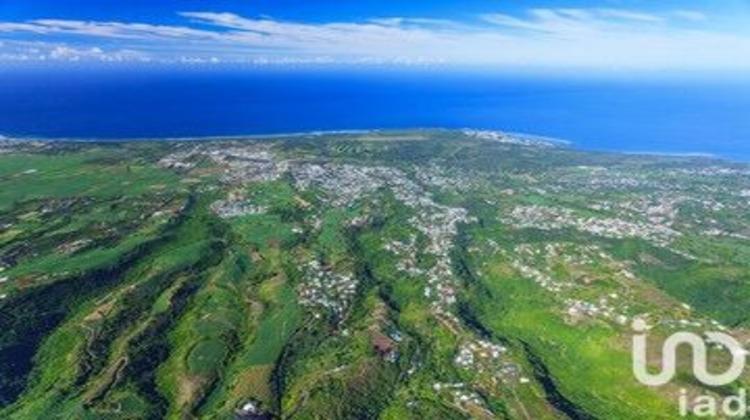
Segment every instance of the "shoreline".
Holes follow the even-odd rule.
[[[113,143],[158,142],[201,142],[222,141],[276,139],[296,137],[316,137],[330,135],[350,135],[374,133],[434,131],[457,132],[475,131],[501,134],[517,138],[524,141],[532,141],[556,147],[568,148],[579,152],[619,154],[633,156],[641,156],[708,159],[738,164],[750,164],[750,156],[746,157],[731,156],[708,152],[650,151],[646,150],[634,151],[611,149],[584,148],[570,140],[540,135],[494,129],[460,128],[426,127],[415,127],[411,128],[386,128],[323,130],[252,134],[158,137],[126,137],[122,138],[96,137],[50,137],[28,136],[9,136],[0,134],[0,142],[30,142]]]

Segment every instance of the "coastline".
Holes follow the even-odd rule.
[[[639,156],[683,158],[692,158],[714,160],[737,164],[750,164],[750,157],[732,156],[709,152],[691,151],[653,151],[645,150],[637,151],[603,148],[589,148],[583,147],[571,140],[520,132],[492,129],[470,128],[419,127],[409,128],[378,128],[321,130],[252,134],[215,135],[195,136],[160,137],[128,137],[120,138],[98,137],[51,137],[29,136],[11,136],[0,134],[0,142],[48,142],[91,143],[124,143],[147,142],[200,142],[275,139],[298,137],[311,137],[381,133],[412,132],[460,132],[464,134],[468,132],[481,132],[494,133],[519,139],[524,142],[534,142],[554,147],[566,148],[581,152],[617,154],[632,156]]]

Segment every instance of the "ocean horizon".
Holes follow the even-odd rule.
[[[526,134],[567,141],[576,149],[631,153],[711,156],[744,161],[750,161],[750,83],[739,81],[717,83],[692,80],[597,79],[481,73],[467,76],[458,71],[421,70],[340,72],[334,69],[270,71],[239,69],[206,69],[198,70],[144,69],[125,71],[69,68],[59,71],[0,68],[0,137],[91,140],[184,139],[278,135],[300,133],[405,129],[483,129]]]

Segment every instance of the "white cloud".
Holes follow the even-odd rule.
[[[662,22],[666,19],[658,15],[619,9],[598,9],[594,11],[601,16],[607,18],[613,18],[644,22]]]
[[[108,54],[87,43],[87,39],[110,39],[122,44],[134,43],[161,59],[195,63],[241,62],[405,62],[445,62],[510,66],[655,69],[662,68],[699,69],[729,69],[750,68],[750,34],[727,32],[711,27],[706,16],[697,11],[677,10],[652,13],[610,8],[537,8],[522,15],[486,14],[474,23],[435,19],[393,17],[350,22],[308,23],[276,20],[267,17],[249,18],[230,13],[204,12],[181,12],[187,24],[176,26],[136,23],[41,19],[25,22],[0,22],[0,31],[11,34],[25,32],[39,38],[62,36],[67,43],[72,36],[79,43],[74,55],[82,58]],[[65,56],[72,51],[60,50],[57,55]],[[130,59],[128,54],[119,54],[122,60]]]
[[[72,20],[46,19],[39,19],[23,23],[0,22],[0,32],[30,32],[38,34],[48,34],[79,35],[96,37],[130,39],[182,39],[186,38],[203,39],[217,39],[219,35],[214,32],[195,29],[179,26],[156,25],[139,23],[101,22],[95,22]]]
[[[678,18],[690,21],[696,22],[700,22],[708,20],[708,16],[702,12],[691,10],[676,10],[672,12],[672,15]]]
[[[128,49],[111,49],[95,46],[80,48],[73,47],[63,43],[5,41],[0,43],[0,61],[58,61],[79,62],[88,61],[111,62],[149,62],[154,59],[148,54],[140,51]]]
[[[99,47],[94,47],[82,49],[73,48],[66,45],[61,45],[55,47],[46,54],[47,59],[54,60],[77,61],[90,59],[108,62],[139,61],[150,61],[149,57],[141,52],[129,50],[105,51]]]
[[[504,14],[489,14],[482,16],[486,21],[503,27],[559,34],[588,34],[606,31],[618,31],[666,22],[664,17],[656,15],[617,9],[531,9],[526,19]]]

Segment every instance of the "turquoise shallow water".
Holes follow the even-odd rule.
[[[0,69],[0,134],[7,136],[73,137],[90,138],[150,138],[279,133],[323,130],[432,127],[497,129],[567,139],[579,148],[633,152],[704,153],[750,161],[750,83],[677,81],[663,82],[568,79],[557,77],[524,77],[493,74],[426,70],[395,71],[361,70],[296,71],[145,69],[48,69]]]

